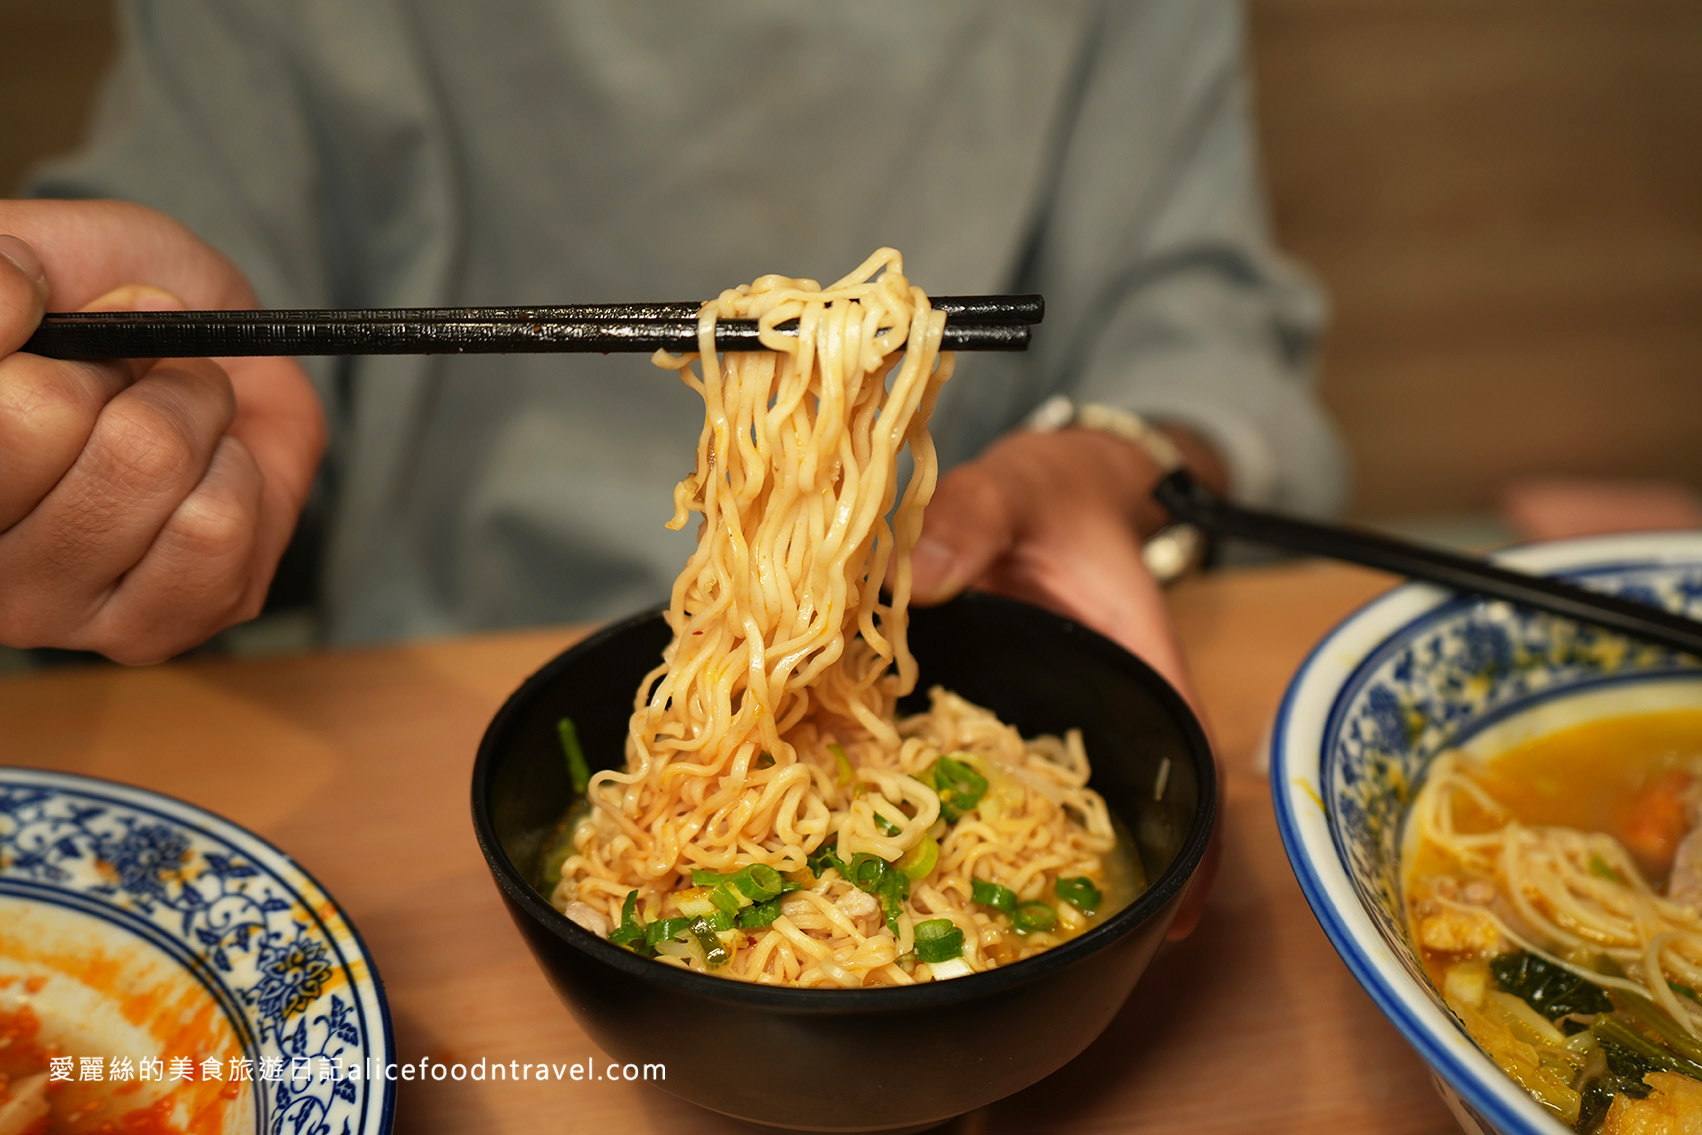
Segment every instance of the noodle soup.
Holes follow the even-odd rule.
[[[877,957],[883,965],[860,979],[836,969],[838,958],[817,956],[816,979],[792,984],[887,985],[938,979],[1019,961],[1081,934],[1105,921],[1146,889],[1147,881],[1127,829],[1084,784],[1089,769],[1078,733],[1025,740],[987,711],[936,687],[930,694],[932,709],[897,723],[904,743],[897,752],[864,754],[870,763],[853,767],[844,746],[825,741],[802,758],[831,814],[830,833],[843,831],[863,816],[887,831],[900,826],[884,817],[915,819],[885,791],[896,776],[916,782],[908,796],[919,799],[930,784],[948,800],[911,850],[854,850],[844,838],[827,840],[802,869],[778,875],[775,895],[725,912],[734,916],[711,944],[678,932],[681,920],[714,919],[715,894],[757,889],[748,876],[714,883],[702,873],[680,873],[659,900],[633,901],[632,920],[645,927],[650,956],[706,972],[764,981],[763,927],[787,919],[775,933],[829,942],[841,937],[853,963]],[[544,848],[538,884],[570,917],[591,920],[591,912],[575,909],[561,871],[590,812],[582,800],[566,816]],[[966,948],[955,957],[931,962],[915,928],[937,912],[951,912],[952,928],[964,926]],[[728,947],[728,957],[712,960],[717,946]],[[942,761],[950,787],[939,788]]]
[[[700,513],[698,545],[673,587],[663,659],[638,690],[622,767],[591,775],[570,722],[562,723],[563,753],[585,802],[565,823],[541,885],[557,908],[588,931],[658,962],[757,983],[848,988],[911,984],[970,974],[1024,958],[1089,929],[1145,886],[1120,844],[1078,735],[1022,737],[985,710],[938,689],[925,713],[900,718],[897,702],[915,689],[920,675],[907,641],[910,559],[938,473],[926,421],[955,360],[938,350],[945,319],[905,277],[899,254],[885,248],[833,285],[768,275],[703,305],[698,355],[656,358],[704,399],[705,416],[693,470],[675,489],[672,528]],[[721,318],[756,319],[769,351],[716,356],[713,326]],[[898,472],[906,448],[914,462],[907,481]],[[776,329],[795,320],[795,337]]]
[[[1522,742],[1487,762],[1452,753],[1437,757],[1408,822],[1403,888],[1410,931],[1427,973],[1476,1042],[1537,1100],[1579,1132],[1690,1130],[1702,1121],[1702,832],[1702,711],[1682,710],[1590,721]]]

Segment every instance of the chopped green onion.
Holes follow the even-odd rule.
[[[894,867],[913,882],[921,880],[931,874],[937,864],[939,853],[939,846],[936,840],[931,837],[925,837],[922,841],[911,848],[894,863]]]
[[[776,763],[771,753],[765,751],[759,754],[756,763],[756,768],[759,770],[770,768]]]
[[[1693,1001],[1702,1003],[1702,998],[1695,989],[1687,985],[1668,979],[1667,984],[1672,991]]]
[[[830,846],[826,846],[807,858],[808,865],[813,874],[819,877],[825,873],[829,868],[836,870],[843,878],[850,879],[848,870],[844,862],[839,859]]]
[[[751,906],[740,913],[737,919],[737,926],[746,929],[766,927],[781,915],[781,901],[777,898]]]
[[[1091,915],[1096,912],[1103,898],[1102,892],[1086,876],[1056,879],[1054,888],[1059,897],[1070,903],[1086,914]]]
[[[849,866],[848,880],[861,889],[872,893],[887,871],[887,862],[871,853],[862,852],[855,854]]]
[[[733,929],[735,924],[735,916],[720,910],[716,910],[707,915],[701,916],[700,921],[706,922],[715,932],[722,932]]]
[[[623,904],[620,925],[610,932],[608,939],[612,944],[636,950],[637,946],[644,944],[646,939],[646,929],[643,923],[638,920],[636,910],[638,895],[637,889],[628,892]]]
[[[989,907],[1009,915],[1014,914],[1016,907],[1016,895],[1014,891],[1002,885],[974,877],[972,881],[972,901],[977,904]]]
[[[828,743],[827,748],[834,757],[837,765],[836,785],[841,788],[851,785],[855,779],[855,771],[843,747],[835,743]]]
[[[869,853],[857,853],[843,875],[854,885],[877,898],[880,902],[885,920],[896,937],[898,933],[898,919],[902,911],[902,903],[908,898],[910,879],[901,871],[894,868],[885,861]]]
[[[645,929],[645,943],[653,949],[662,942],[671,940],[688,931],[693,919],[684,917],[670,917],[651,922]]]
[[[889,837],[896,836],[902,830],[900,826],[893,823],[877,812],[873,816],[875,828],[883,835]]]
[[[1053,908],[1044,902],[1030,901],[1017,905],[1013,918],[1013,926],[1020,933],[1044,932],[1054,929],[1057,924],[1057,915]]]
[[[559,741],[565,757],[572,788],[575,795],[582,795],[586,792],[590,776],[590,771],[578,738],[575,726],[571,718],[564,716],[558,720],[557,727]]]
[[[988,787],[987,779],[967,763],[953,756],[942,755],[934,763],[931,772],[940,801],[941,815],[949,822],[954,822],[977,806]]]
[[[918,960],[929,963],[942,962],[961,957],[964,939],[963,931],[949,919],[942,918],[919,922],[914,928],[915,952]]]
[[[730,916],[736,915],[744,906],[748,905],[748,900],[742,902],[740,893],[729,883],[722,883],[713,888],[709,894],[709,899],[717,909]]]
[[[735,872],[723,874],[700,869],[692,870],[692,883],[699,888],[713,888],[709,896],[717,908],[728,909],[724,904],[729,900],[737,905],[728,913],[736,913],[737,909],[772,898],[781,893],[786,883],[775,869],[765,864],[751,864]]]
[[[711,898],[711,889],[707,886],[699,886],[678,892],[674,896],[675,902],[682,914],[693,917],[706,916],[717,909]]]
[[[784,883],[778,871],[765,864],[750,864],[729,881],[744,897],[754,902],[766,901],[780,894]]]
[[[1611,881],[1623,884],[1625,881],[1622,875],[1605,861],[1600,854],[1592,854],[1588,861],[1588,869],[1592,875]]]
[[[712,968],[728,962],[730,955],[726,946],[722,943],[714,926],[708,919],[700,918],[693,922],[688,929],[703,950],[706,964]]]

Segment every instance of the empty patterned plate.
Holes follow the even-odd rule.
[[[378,976],[351,924],[326,892],[285,854],[234,824],[186,803],[133,787],[69,774],[0,767],[0,1082],[11,1080],[0,1108],[0,1130],[39,1129],[77,1133],[107,1128],[158,1135],[177,1132],[383,1135],[391,1126],[394,1096],[392,1028]]]

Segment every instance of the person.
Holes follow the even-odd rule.
[[[43,309],[418,306],[706,296],[767,270],[835,276],[881,243],[904,248],[910,273],[936,293],[1041,290],[1051,311],[1026,358],[968,358],[934,418],[947,475],[916,557],[920,595],[934,601],[974,582],[1045,598],[1179,671],[1155,594],[1139,568],[1139,534],[1162,519],[1144,497],[1154,475],[1150,455],[1108,435],[1021,431],[1023,416],[1049,392],[1126,407],[1166,422],[1200,469],[1247,499],[1322,512],[1340,495],[1339,451],[1307,388],[1318,298],[1270,248],[1259,204],[1238,9],[1220,2],[808,6],[515,0],[492,7],[422,0],[284,10],[260,2],[135,2],[126,12],[126,48],[87,149],[32,179],[28,199],[0,207],[0,546],[0,643],[95,650],[127,663],[166,658],[255,613],[319,479],[305,528],[324,539],[318,582],[326,638],[354,642],[529,623],[597,621],[657,601],[685,556],[683,540],[660,526],[698,427],[692,397],[638,360],[542,356],[60,363],[17,353]]]
[[[758,0],[607,5],[591,0],[378,0],[358,5],[272,5],[256,0],[134,0],[126,7],[124,52],[85,150],[33,177],[23,199],[0,203],[0,562],[0,645],[91,650],[131,664],[168,658],[261,611],[293,532],[310,547],[325,640],[348,643],[533,623],[594,622],[659,602],[686,556],[690,535],[665,531],[673,483],[688,469],[702,411],[677,379],[636,359],[538,355],[62,362],[20,351],[45,310],[545,304],[707,296],[768,271],[834,279],[882,244],[903,249],[909,274],[936,294],[1042,291],[1049,314],[1026,355],[966,357],[932,419],[945,473],[914,556],[917,600],[935,603],[972,584],[1013,592],[1077,617],[1143,655],[1187,691],[1187,676],[1140,542],[1164,517],[1148,496],[1159,470],[1149,449],[1098,429],[1030,430],[1023,422],[1051,394],[1133,411],[1161,424],[1201,476],[1246,501],[1327,512],[1342,496],[1340,448],[1309,390],[1320,298],[1270,244],[1260,201],[1239,8],[1226,0],[1090,0],[790,5]],[[1207,869],[1172,932],[1184,935],[1198,917]]]
[[[635,359],[546,356],[56,362],[18,351],[44,310],[421,306],[706,297],[767,270],[834,278],[882,243],[904,249],[909,274],[935,293],[1043,291],[1050,311],[1027,355],[966,357],[933,419],[946,474],[915,556],[918,598],[935,602],[972,583],[1034,597],[1108,632],[1185,682],[1156,587],[1141,568],[1140,538],[1164,519],[1147,498],[1157,467],[1144,448],[1100,431],[1021,429],[1026,415],[1050,393],[1126,408],[1162,422],[1200,473],[1244,499],[1319,513],[1340,500],[1340,451],[1308,388],[1319,298],[1270,245],[1260,204],[1239,8],[1223,1],[782,5],[423,0],[280,8],[254,0],[137,0],[126,9],[126,47],[86,149],[32,178],[25,199],[0,206],[0,495],[0,644],[92,650],[131,664],[165,659],[258,612],[297,524],[323,540],[317,580],[325,638],[350,643],[532,623],[597,621],[658,602],[686,555],[689,536],[663,531],[673,482],[687,469],[701,411],[676,379]]]

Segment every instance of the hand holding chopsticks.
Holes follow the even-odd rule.
[[[697,302],[539,307],[339,310],[272,310],[51,313],[21,350],[43,356],[66,359],[364,355],[389,354],[615,353],[692,352],[697,350]],[[959,351],[1022,351],[1028,346],[1031,325],[1042,320],[1045,306],[1040,295],[934,297],[933,306],[947,314],[941,349]],[[726,320],[716,326],[716,346],[723,351],[764,350],[753,320]]]
[[[1305,554],[1319,555],[1541,610],[1702,657],[1702,623],[1682,615],[1559,580],[1505,568],[1491,561],[1397,539],[1347,525],[1327,524],[1234,504],[1217,496],[1181,468],[1167,475],[1154,489],[1154,497],[1180,522],[1193,524],[1214,535],[1238,538]]]

